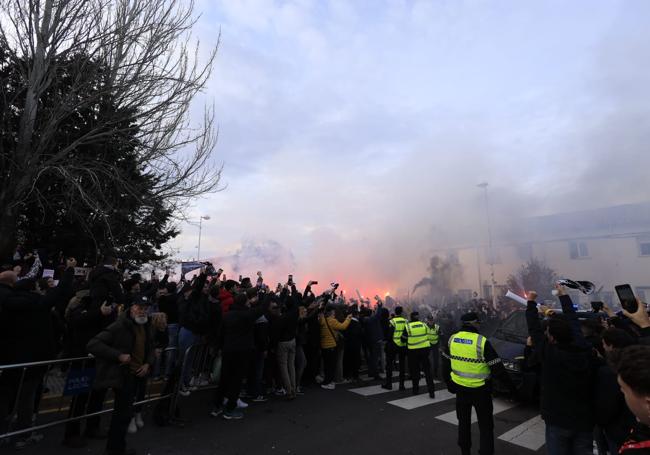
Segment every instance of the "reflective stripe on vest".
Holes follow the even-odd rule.
[[[436,345],[439,341],[439,326],[436,324],[434,324],[433,327],[428,327],[428,339],[430,343],[431,346]]]
[[[419,321],[415,321],[407,324],[406,329],[408,336],[408,349],[411,350],[429,348],[430,344],[428,338],[428,333],[427,326],[423,323]]]
[[[404,331],[407,322],[405,318],[401,317],[395,317],[388,322],[394,327],[393,340],[394,344],[400,347],[405,346],[404,342],[401,341],[401,337]]]
[[[483,336],[477,333],[462,331],[452,336],[449,341],[449,349],[450,353],[449,357],[451,364],[451,378],[457,384],[466,387],[473,388],[482,387],[490,376],[490,369],[484,358],[484,351],[486,340]]]

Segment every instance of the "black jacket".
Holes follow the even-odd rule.
[[[179,312],[178,305],[179,295],[175,294],[168,294],[160,297],[158,302],[159,310],[167,315],[167,324],[179,324]]]
[[[298,327],[299,312],[297,306],[291,306],[285,310],[286,311],[273,322],[277,324],[277,331],[278,341],[281,342],[290,341],[296,338]]]
[[[102,314],[100,309],[102,304],[95,301],[91,298],[89,294],[82,291],[75,298],[76,301],[71,301],[70,307],[66,312],[67,329],[66,352],[66,356],[75,357],[80,357],[87,354],[86,346],[90,340],[106,327],[116,320],[116,316],[115,312],[106,316]]]
[[[560,297],[564,317],[571,323],[574,342],[569,345],[549,344],[543,331],[535,302],[529,300],[526,315],[529,334],[533,340],[533,347],[542,363],[541,390],[541,415],[547,425],[554,425],[571,430],[590,431],[594,426],[593,392],[594,374],[596,365],[591,346],[585,341],[570,297],[565,295]]]
[[[124,294],[120,283],[121,279],[119,271],[109,266],[103,265],[99,265],[91,271],[89,275],[90,293],[93,302],[100,305],[105,301],[109,303],[115,303],[119,304],[124,303]]]
[[[606,362],[602,361],[597,371],[595,381],[595,395],[593,399],[596,423],[603,429],[608,437],[615,441],[619,447],[623,444],[636,421],[633,415],[629,410],[626,404],[624,396],[617,381],[617,374]]]
[[[242,305],[232,304],[228,312],[223,315],[222,331],[223,347],[223,352],[238,352],[253,351],[254,347],[254,331],[255,321],[264,314],[266,305],[259,304],[252,308]]]
[[[2,313],[0,317],[0,364],[22,363],[49,360],[54,359],[57,352],[58,340],[53,325],[54,315],[52,310],[61,299],[67,298],[73,278],[74,270],[70,268],[65,273],[57,286],[45,295],[33,291],[23,290],[17,290],[5,291]]]
[[[128,313],[124,313],[114,322],[90,340],[87,346],[87,350],[96,357],[96,375],[93,387],[96,389],[121,388],[126,375],[130,374],[129,366],[120,364],[117,357],[122,354],[132,354],[135,341],[135,322],[130,318]],[[154,338],[150,324],[146,323],[145,362],[152,367],[155,359],[154,344]]]
[[[630,434],[625,443],[621,448],[619,453],[627,455],[650,455],[650,428],[641,423],[637,423]]]

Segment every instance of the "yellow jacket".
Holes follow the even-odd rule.
[[[344,330],[349,326],[351,319],[348,317],[343,323],[339,322],[334,316],[327,317],[327,322],[325,318],[322,314],[320,317],[319,315],[321,348],[323,349],[327,349],[336,347],[336,341],[334,337],[340,330]]]

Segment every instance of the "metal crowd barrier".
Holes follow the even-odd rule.
[[[0,366],[0,441],[6,439],[74,421],[82,420],[111,413],[113,408],[88,413],[91,400],[86,397],[83,412],[77,416],[68,416],[75,397],[92,394],[95,374],[94,357],[89,356]],[[175,388],[171,393],[163,394],[164,382],[154,381],[149,377],[146,384],[144,399],[133,403],[136,405],[144,405],[170,398],[174,403]],[[169,353],[178,348],[170,346],[162,352],[158,361],[169,358]],[[25,414],[31,414],[29,418],[31,425],[13,430],[20,420],[25,421],[29,417]],[[104,406],[113,400],[105,397]]]

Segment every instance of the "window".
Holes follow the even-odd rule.
[[[586,242],[582,241],[569,241],[569,251],[571,259],[576,259],[589,258],[589,253],[588,248]]]
[[[637,238],[637,242],[639,250],[639,255],[642,256],[650,256],[650,237],[639,237],[641,238]]]

